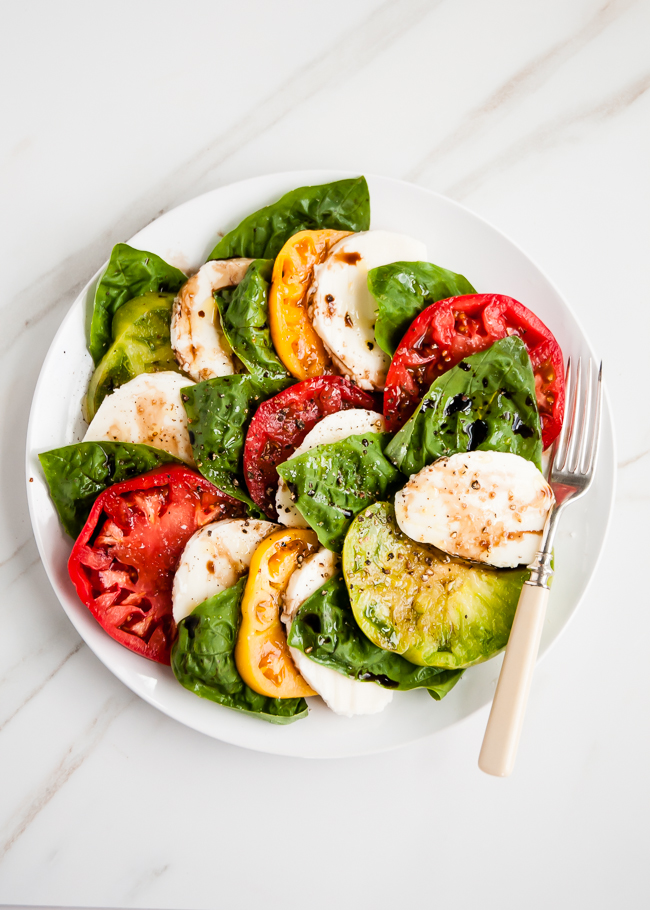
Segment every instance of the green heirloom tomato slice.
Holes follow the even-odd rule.
[[[120,307],[113,318],[112,327],[112,343],[99,363],[91,378],[86,401],[88,421],[92,420],[104,398],[111,392],[140,374],[163,371],[180,372],[170,341],[170,325],[174,294],[152,292],[132,299]]]
[[[374,682],[385,688],[404,690],[426,688],[435,700],[440,700],[454,687],[463,674],[463,670],[450,670],[434,667],[417,667],[402,657],[378,647],[365,636],[354,619],[345,582],[341,574],[337,574],[311,596],[304,601],[293,620],[287,638],[289,646],[297,648],[318,664],[328,667],[352,679]]]
[[[187,276],[181,271],[170,265],[153,253],[135,249],[124,243],[119,243],[113,248],[108,265],[101,277],[96,290],[89,334],[89,350],[96,367],[111,345],[111,326],[115,315],[124,304],[130,300],[150,292],[176,293],[187,280]]]
[[[522,585],[528,576],[528,569],[499,570],[476,566],[448,556],[433,547],[414,542],[401,532],[396,522],[393,505],[380,501],[372,505],[354,520],[346,537],[343,552],[343,570],[355,619],[366,636],[379,647],[398,654],[417,665],[458,669],[482,662],[494,656],[506,646]]]

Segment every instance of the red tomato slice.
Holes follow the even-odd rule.
[[[370,394],[360,389],[343,376],[322,375],[297,383],[260,405],[251,421],[244,447],[244,474],[251,498],[270,517],[277,521],[275,494],[278,483],[277,466],[290,458],[312,428],[325,416],[343,410],[353,408],[376,409],[375,401]]]
[[[172,614],[171,592],[174,572],[187,541],[197,529],[214,520],[231,517],[244,517],[245,506],[223,493],[201,476],[182,465],[160,467],[146,474],[112,486],[97,497],[86,523],[73,547],[68,564],[69,574],[80,598],[108,634],[131,650],[157,662],[169,664],[171,647],[176,629]]]
[[[388,372],[384,395],[384,413],[389,431],[396,432],[412,414],[434,380],[461,361],[465,357],[485,349],[501,338],[515,334],[521,338],[530,356],[536,383],[536,395],[541,420],[544,449],[548,447],[560,432],[563,418],[565,396],[563,359],[561,350],[554,336],[538,317],[515,299],[506,296],[482,294],[453,297],[433,303],[416,317],[397,348]]]

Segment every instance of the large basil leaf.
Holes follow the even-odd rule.
[[[405,333],[416,316],[432,303],[449,297],[477,293],[471,284],[462,276],[427,262],[396,262],[370,270],[368,274],[368,287],[377,304],[377,318],[375,326],[375,336],[380,349],[392,356]]]
[[[434,382],[415,412],[386,448],[386,454],[405,475],[414,474],[440,457],[477,449],[514,453],[532,461],[540,470],[542,449],[540,421],[535,398],[535,381],[529,356],[523,343],[517,336],[510,336],[494,343],[490,348],[466,358]]]
[[[235,288],[224,289],[215,294],[224,333],[234,352],[267,394],[276,394],[294,381],[276,354],[271,338],[268,318],[268,294],[273,264],[270,259],[258,259],[249,266],[243,279]]]
[[[99,442],[83,442],[51,450],[38,456],[49,488],[50,494],[65,530],[73,539],[78,536],[98,495],[111,485],[138,476],[163,464],[182,463],[179,459],[164,451],[141,444],[103,441]]]
[[[363,435],[353,435],[336,443],[320,445],[297,457],[292,458],[278,466],[278,472],[288,484],[295,497],[295,506],[316,533],[321,545],[340,553],[345,535],[354,516],[375,501],[387,498],[400,483],[400,474],[386,458],[383,451],[389,434],[367,433]]]
[[[224,492],[245,503],[255,517],[267,518],[247,494],[243,473],[242,457],[247,426],[257,407],[264,397],[263,391],[253,377],[240,374],[215,378],[182,389],[182,397],[188,420],[190,439],[196,464],[203,476]]]
[[[454,687],[464,671],[417,666],[400,656],[379,648],[364,635],[354,618],[345,582],[341,574],[337,574],[303,603],[292,623],[288,637],[289,645],[297,648],[317,663],[335,670],[353,679],[373,681],[386,688],[404,690],[427,688],[434,699],[440,700]]]
[[[356,232],[370,229],[370,202],[368,186],[364,176],[315,186],[301,187],[287,193],[275,203],[261,209],[244,219],[238,226],[223,237],[211,252],[209,259],[223,259],[237,257],[274,259],[286,241],[298,231],[325,228]]]
[[[177,292],[187,279],[183,272],[170,265],[156,255],[146,251],[137,250],[121,242],[113,248],[107,268],[101,277],[96,290],[89,337],[89,351],[97,366],[112,342],[111,327],[113,318],[118,309],[129,300],[149,292]]]
[[[187,689],[202,697],[247,714],[251,714],[275,724],[287,724],[306,716],[308,712],[307,704],[304,698],[277,699],[258,694],[244,683],[236,667],[234,652],[241,617],[240,604],[247,578],[243,577],[237,584],[215,595],[196,607],[178,626],[178,635],[171,652],[171,667],[178,681]]]
[[[87,395],[86,406],[88,421],[92,419],[106,395],[141,373],[164,371],[180,371],[171,346],[170,335],[170,324],[174,295],[151,292],[126,302],[115,314],[112,325],[112,344],[101,360],[92,376]]]

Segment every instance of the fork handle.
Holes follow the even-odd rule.
[[[549,588],[527,583],[523,585],[517,607],[479,757],[479,768],[487,774],[503,777],[510,775],[514,766],[534,669],[540,643],[549,595]]]

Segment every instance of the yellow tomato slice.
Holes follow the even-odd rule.
[[[239,672],[245,683],[260,694],[276,698],[306,697],[316,694],[307,684],[295,667],[290,654],[280,617],[282,597],[292,573],[300,562],[319,548],[317,536],[313,531],[304,529],[286,529],[272,533],[257,548],[251,561],[248,580],[241,603],[242,618],[235,649],[235,661]]]
[[[308,291],[312,281],[314,266],[326,258],[332,246],[352,232],[324,229],[313,231],[301,231],[291,237],[282,248],[275,260],[269,297],[269,317],[272,340],[279,357],[292,375],[301,380],[333,372],[331,360],[321,340],[313,328],[307,312]]]

